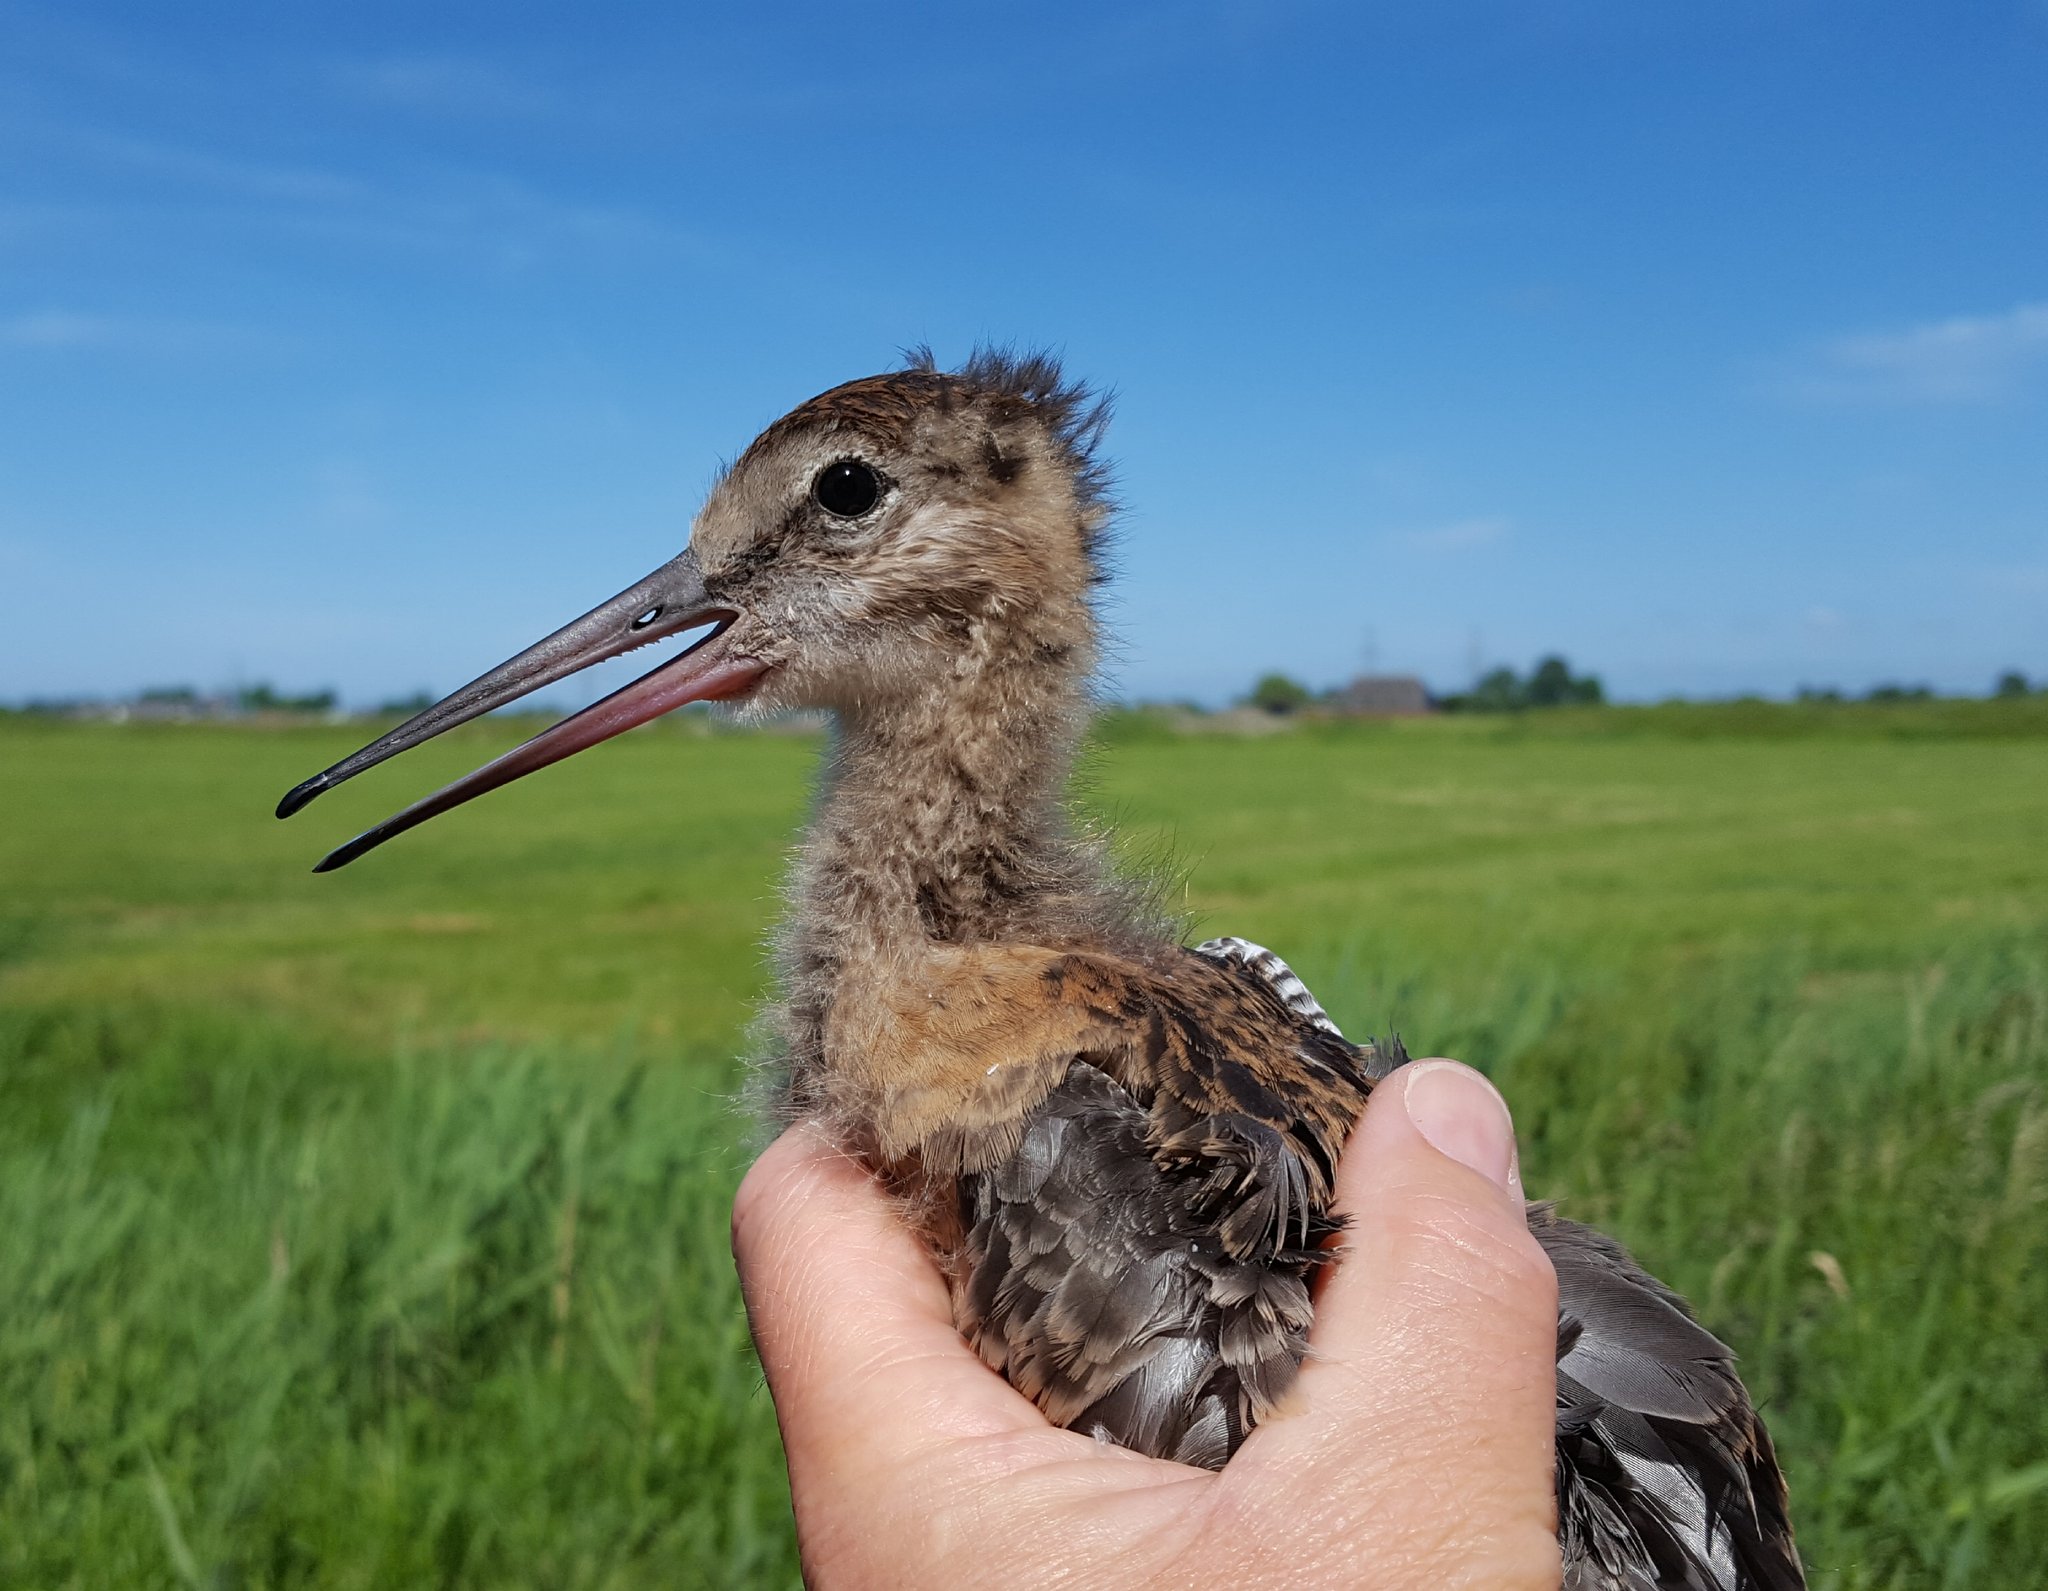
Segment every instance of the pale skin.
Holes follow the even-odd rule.
[[[944,1282],[873,1179],[807,1127],[786,1132],[750,1171],[736,1198],[733,1242],[753,1328],[785,1441],[805,1580],[818,1591],[964,1586],[1232,1588],[1366,1586],[1395,1591],[1466,1587],[1508,1591],[1559,1586],[1552,1481],[1557,1286],[1548,1261],[1528,1232],[1507,1107],[1480,1075],[1447,1060],[1406,1066],[1373,1094],[1340,1165],[1336,1204],[1351,1215],[1346,1254],[1324,1288],[1293,1411],[1254,1432],[1221,1474],[1155,1461],[1051,1425],[968,1349],[954,1329]]]

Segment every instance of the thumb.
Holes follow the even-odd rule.
[[[1512,1127],[1506,1104],[1482,1075],[1453,1061],[1412,1062],[1378,1086],[1342,1154],[1335,1203],[1350,1219],[1343,1254],[1323,1291],[1300,1384],[1303,1412],[1255,1432],[1238,1459],[1291,1476],[1290,1492],[1320,1499],[1321,1526],[1340,1533],[1407,1517],[1415,1525],[1417,1560],[1435,1565],[1443,1584],[1523,1584],[1519,1567],[1532,1562],[1556,1584],[1554,1525],[1556,1282],[1549,1261],[1527,1229]],[[1369,1453],[1389,1472],[1361,1476],[1361,1455]]]
[[[869,1465],[882,1472],[974,1436],[1045,1430],[1043,1417],[977,1359],[954,1327],[947,1291],[930,1253],[870,1173],[811,1126],[798,1126],[784,1133],[749,1170],[734,1200],[733,1245],[749,1319],[794,1470],[814,1461],[824,1466]]]

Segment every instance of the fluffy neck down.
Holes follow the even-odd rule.
[[[788,1067],[788,1107],[800,1112],[820,1104],[831,1065],[824,1036],[835,1001],[879,983],[916,977],[922,957],[934,946],[1015,943],[1073,949],[1129,942],[1143,933],[1140,897],[1111,874],[1101,838],[1076,831],[1065,806],[1065,788],[1088,713],[1086,683],[1093,647],[989,646],[940,685],[889,701],[841,709],[819,801],[797,861],[780,949],[783,996],[777,1027]]]

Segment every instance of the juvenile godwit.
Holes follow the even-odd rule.
[[[967,1340],[1052,1420],[1163,1458],[1219,1469],[1293,1382],[1307,1345],[1315,1274],[1333,1261],[1332,1174],[1347,1133],[1374,1084],[1406,1059],[1397,1043],[1351,1044],[1277,956],[1234,938],[1188,948],[1068,819],[1063,796],[1098,648],[1093,601],[1109,509],[1097,449],[1107,411],[1047,359],[981,354],[953,373],[929,362],[827,391],[770,426],[717,483],[683,553],[632,587],[289,793],[280,817],[363,769],[570,673],[653,640],[711,625],[685,653],[332,852],[318,869],[336,868],[433,815],[693,700],[830,709],[838,726],[822,795],[797,861],[781,951],[780,1092],[789,1116],[815,1118],[884,1176],[935,1250]],[[1791,1588],[1803,1584],[1772,1446],[1723,1345],[1613,1241],[1535,1204],[1528,1220],[1558,1272],[1557,1488],[1566,1585],[1574,1590]]]

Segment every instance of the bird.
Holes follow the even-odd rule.
[[[330,852],[315,869],[330,871],[451,808],[692,701],[727,701],[744,716],[822,708],[835,724],[815,806],[793,864],[770,1018],[772,1091],[783,1119],[813,1122],[871,1167],[933,1250],[966,1342],[1055,1423],[1190,1466],[1219,1470],[1256,1425],[1279,1414],[1308,1348],[1318,1274],[1342,1259],[1332,1190],[1339,1153],[1373,1088],[1408,1059],[1398,1039],[1352,1043],[1280,957],[1242,938],[1190,944],[1151,888],[1117,869],[1105,833],[1071,813],[1067,778],[1093,708],[1114,501],[1103,445],[1109,403],[1047,355],[983,348],[953,369],[918,350],[900,368],[833,387],[770,424],[716,479],[681,553],[617,595],[287,793],[280,818],[369,767],[588,666],[663,639],[686,638],[679,655]],[[1555,1488],[1565,1585],[1573,1591],[1779,1591],[1804,1584],[1778,1461],[1728,1348],[1609,1237],[1532,1202],[1527,1221],[1558,1274]]]

